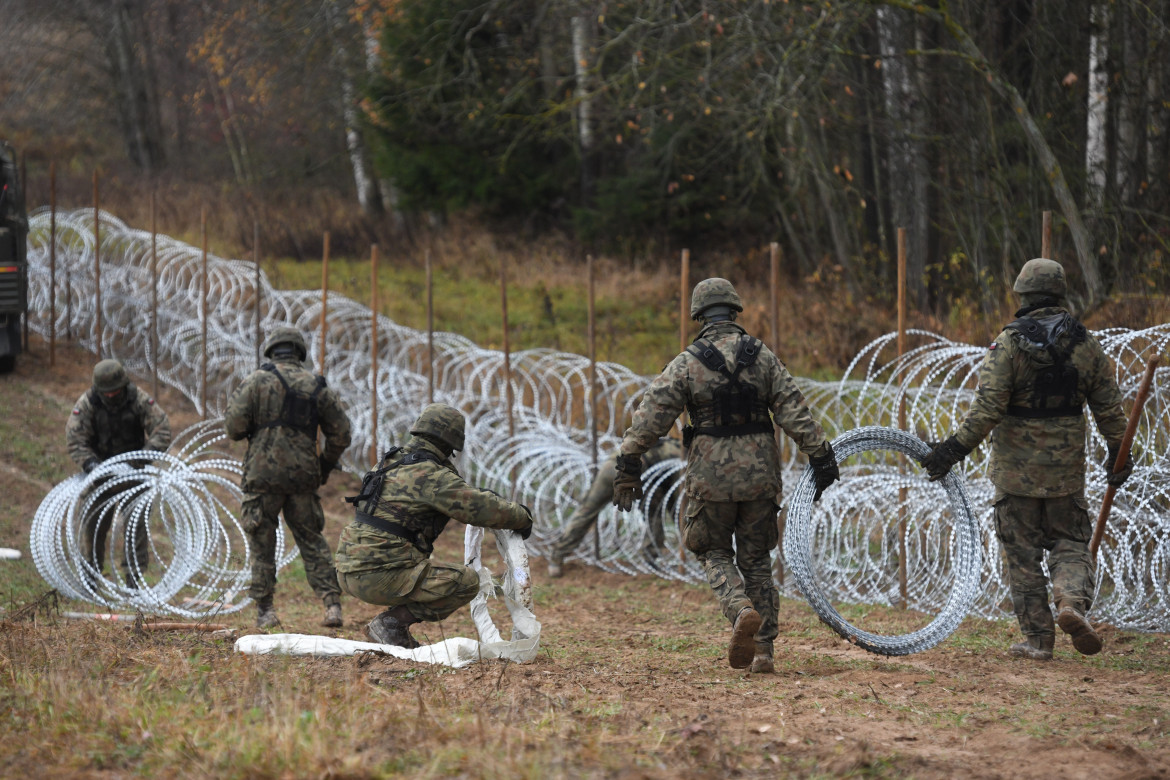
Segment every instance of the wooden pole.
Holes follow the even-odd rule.
[[[687,335],[690,312],[689,302],[690,294],[690,256],[689,249],[683,249],[681,253],[680,276],[680,353],[686,350],[688,344]],[[686,507],[686,497],[684,493],[679,506],[679,529],[678,548],[680,573],[685,571],[685,565],[686,549],[683,541],[682,528],[682,520]],[[682,460],[686,462],[689,452],[685,447],[682,451]]]
[[[256,367],[261,366],[261,347],[263,339],[262,332],[262,307],[261,269],[259,247],[259,231],[258,220],[255,220],[253,234],[253,255],[255,270],[255,341],[254,347]]]
[[[322,282],[320,333],[319,374],[325,376],[326,356],[327,322],[328,298],[328,270],[330,250],[330,232],[325,230],[323,239]]]
[[[50,367],[55,366],[56,322],[56,183],[55,160],[50,160],[50,242],[50,284],[49,288],[50,298]]]
[[[27,173],[26,154],[22,151],[20,160],[19,183],[18,189],[22,211],[26,209],[27,189]],[[24,298],[24,310],[21,314],[22,322],[22,347],[27,354],[30,350],[28,314],[27,285],[25,285],[23,294]],[[26,281],[28,276],[27,267],[21,271]]]
[[[1113,469],[1115,471],[1124,466],[1128,460],[1143,408],[1147,400],[1156,368],[1160,360],[1160,355],[1155,354],[1148,362],[1138,389]],[[1117,488],[1109,484],[1103,497],[1102,504],[1089,548],[1092,559],[1096,561],[1098,550],[1102,540]]]
[[[378,382],[378,330],[377,326],[378,308],[378,248],[375,243],[371,248],[371,397],[371,460],[376,467],[379,462],[378,440],[377,394]]]
[[[588,393],[590,434],[592,471],[591,482],[597,478],[598,470],[598,436],[596,390],[596,350],[595,327],[595,272],[593,256],[587,254],[587,283],[588,287],[587,306],[587,347],[590,364]],[[594,559],[600,560],[600,533],[599,524],[594,522]]]
[[[1040,257],[1044,258],[1051,259],[1052,255],[1051,243],[1052,233],[1052,212],[1048,210],[1042,211],[1042,245]]]
[[[204,205],[201,209],[200,227],[202,252],[201,256],[201,286],[200,303],[201,347],[200,393],[200,411],[202,419],[207,419],[207,324],[208,278],[208,266],[207,209]]]
[[[501,256],[500,269],[500,280],[503,333],[502,337],[505,396],[508,431],[508,441],[509,447],[514,439],[514,401],[510,357],[510,342],[508,320],[507,293],[507,275],[506,258]],[[513,466],[511,474],[510,496],[514,499],[516,491],[516,483],[515,467]]]
[[[428,404],[434,403],[435,378],[434,373],[434,330],[433,307],[433,272],[431,251],[427,249],[425,255],[426,291],[427,352],[428,398]]]
[[[96,168],[93,172],[94,233],[94,268],[95,290],[95,352],[99,362],[102,358],[102,320],[101,297],[100,262],[100,216],[99,181],[98,173]]]
[[[897,355],[899,359],[905,354],[906,306],[906,294],[907,282],[906,277],[907,243],[906,228],[898,228],[897,233]],[[907,528],[905,509],[907,494],[906,488],[899,488],[899,564],[898,577],[902,608],[906,610],[908,601],[907,544],[906,538]],[[906,429],[906,413],[904,392],[899,391],[898,424],[900,430]]]
[[[777,242],[770,242],[770,302],[769,306],[770,324],[770,331],[773,353],[780,354],[779,320],[779,247]],[[776,558],[777,579],[782,587],[785,583],[785,562],[783,554],[783,540],[786,528],[786,516],[783,508],[775,515],[778,531],[778,540],[777,545],[779,553]],[[780,464],[784,464],[785,437],[781,427],[776,426],[774,432],[778,450]]]
[[[158,284],[157,261],[157,228],[156,193],[152,190],[150,198],[151,244],[151,318],[150,341],[153,396],[157,399],[159,394],[158,373],[158,328],[157,324],[158,312]]]

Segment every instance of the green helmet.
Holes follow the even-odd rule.
[[[426,406],[410,430],[411,434],[429,436],[447,445],[454,451],[459,451],[463,449],[465,438],[464,434],[465,420],[463,413],[457,409],[445,404],[436,403]]]
[[[1064,270],[1060,263],[1051,259],[1038,258],[1027,261],[1022,268],[1014,284],[1013,291],[1019,294],[1040,293],[1062,298],[1066,296],[1067,288]]]
[[[709,278],[698,283],[694,288],[691,301],[690,316],[692,320],[697,320],[703,311],[714,306],[725,305],[739,312],[744,310],[740,299],[731,283],[725,279],[719,278]]]
[[[270,357],[275,348],[281,344],[290,344],[299,352],[300,360],[305,361],[307,354],[307,347],[301,332],[295,328],[284,326],[276,328],[270,332],[264,344],[263,353],[265,357]]]
[[[120,390],[129,384],[129,378],[123,366],[119,361],[112,359],[105,359],[97,363],[93,371],[93,384],[96,390],[101,393],[106,393]]]

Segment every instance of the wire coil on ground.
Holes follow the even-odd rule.
[[[790,499],[784,546],[785,560],[801,591],[822,621],[846,639],[871,652],[883,655],[905,655],[929,649],[951,634],[967,614],[980,589],[982,561],[979,527],[960,472],[952,470],[942,482],[954,520],[945,530],[936,525],[926,534],[935,538],[920,544],[944,553],[944,570],[936,571],[935,588],[945,585],[937,579],[951,579],[949,596],[938,615],[927,626],[906,635],[886,636],[858,629],[840,615],[822,589],[815,572],[822,567],[857,567],[864,556],[847,557],[832,555],[835,545],[818,536],[843,533],[842,522],[817,523],[812,513],[815,488],[812,469],[808,467],[803,474]],[[832,442],[839,463],[856,454],[892,452],[921,458],[930,448],[915,436],[897,429],[872,426],[846,432]],[[875,506],[876,512],[839,514],[840,504],[857,496],[856,490],[828,490],[821,497],[821,513],[836,518],[857,518],[859,523],[849,530],[863,536],[868,547],[889,538],[886,527],[866,525],[865,517],[877,518],[879,524],[891,522],[890,506],[898,510],[900,503]],[[871,473],[882,473],[880,483],[900,488],[923,487],[920,474],[903,479],[894,478],[898,470],[881,456],[843,470],[842,481],[851,484]],[[928,557],[920,554],[910,559],[921,565]],[[867,493],[867,501],[875,500],[872,492]],[[821,556],[814,561],[814,550]],[[891,517],[897,523],[896,510]]]

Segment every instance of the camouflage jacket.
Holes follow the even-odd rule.
[[[165,451],[169,447],[172,437],[168,417],[152,398],[131,383],[126,386],[122,404],[112,406],[92,387],[78,399],[66,424],[66,445],[71,459],[81,468],[92,457],[100,461],[116,455],[137,450]]]
[[[425,460],[415,463],[400,465],[386,472],[374,517],[399,524],[411,524],[412,519],[428,524],[437,518],[439,530],[449,518],[465,524],[488,528],[523,529],[532,522],[528,510],[518,503],[506,500],[493,492],[469,485],[435,445],[413,435],[394,459],[401,458],[404,452],[425,451],[439,458],[439,462]],[[429,557],[410,541],[367,524],[355,521],[343,529],[339,539],[335,561],[338,573],[349,573],[378,569],[408,568],[417,570],[418,577],[425,571]],[[436,534],[426,540],[433,543]]]
[[[285,494],[312,493],[319,487],[322,474],[317,452],[316,433],[310,435],[302,430],[278,424],[284,409],[285,389],[279,378],[272,371],[258,370],[248,376],[231,396],[225,415],[225,431],[232,440],[249,439],[241,484],[244,492]],[[316,396],[318,426],[327,439],[320,457],[330,464],[336,464],[351,441],[350,422],[335,392],[325,386]],[[298,395],[310,396],[317,387],[317,376],[303,367],[294,357],[274,360],[275,367]]]
[[[1047,371],[1050,375],[1056,362],[1050,352],[1015,329],[1005,328],[990,346],[979,372],[979,384],[972,406],[955,434],[961,445],[974,449],[993,429],[990,478],[1000,493],[1029,497],[1056,497],[1080,493],[1084,490],[1086,422],[1083,412],[1051,417],[1022,417],[1019,410],[1037,405],[1035,390],[1038,378]],[[1075,383],[1069,383],[1072,398],[1058,398],[1042,403],[1047,409],[1062,403],[1079,409],[1087,401],[1102,434],[1110,447],[1119,445],[1127,423],[1112,364],[1093,335],[1087,332],[1084,340],[1074,346],[1064,363],[1076,371]],[[1034,310],[1029,316],[1050,332],[1068,313],[1058,306]],[[1068,333],[1055,337],[1056,348],[1067,347],[1070,337]]]
[[[773,431],[728,437],[697,435],[689,451],[685,482],[686,494],[695,499],[714,501],[745,501],[778,496],[781,486],[779,452]],[[713,392],[728,381],[723,375],[710,369],[691,353],[684,351],[668,364],[647,389],[621,444],[621,454],[642,454],[655,444],[658,437],[665,435],[689,403],[706,404],[713,400]],[[813,417],[793,378],[779,359],[765,345],[754,364],[742,370],[739,379],[755,387],[759,398],[766,406],[774,424],[779,425],[796,443],[802,452],[811,455],[823,454],[826,440],[823,429]],[[734,366],[737,343],[745,330],[732,322],[720,322],[705,326],[697,338],[707,339],[722,353],[728,366]]]

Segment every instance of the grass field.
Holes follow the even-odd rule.
[[[548,580],[541,560],[533,559],[535,612],[543,624],[541,653],[531,665],[485,662],[457,671],[373,655],[340,659],[243,656],[229,641],[194,632],[143,632],[130,625],[64,619],[58,610],[93,610],[91,605],[51,601],[28,553],[28,522],[48,489],[73,470],[62,445],[65,415],[87,384],[93,357],[64,344],[50,369],[43,344],[34,338],[34,353],[20,358],[16,372],[0,377],[5,500],[0,508],[0,545],[23,550],[21,561],[0,561],[0,762],[5,777],[365,778],[369,777],[570,778],[830,777],[933,778],[968,777],[1154,778],[1170,776],[1169,695],[1170,645],[1165,635],[1141,635],[1104,626],[1105,652],[1083,658],[1060,636],[1055,661],[1042,665],[1009,658],[1004,649],[1018,637],[1012,623],[967,620],[951,638],[928,652],[900,659],[869,655],[830,633],[803,601],[782,601],[775,676],[731,671],[725,659],[728,630],[707,587],[603,573],[570,562],[565,579]],[[276,601],[286,631],[316,633],[321,613],[298,562],[282,574]],[[923,616],[882,608],[843,607],[848,618],[870,630],[898,634],[922,623]],[[333,479],[322,493],[331,545],[347,519],[340,498],[358,487],[355,476]],[[334,635],[356,639],[378,608],[345,599],[346,623]],[[465,609],[425,633],[428,640],[475,634]],[[178,430],[197,419],[189,404],[169,390],[159,398]],[[461,527],[450,527],[440,541],[437,557],[457,561],[462,549]],[[250,631],[251,609],[222,618],[240,634]]]

